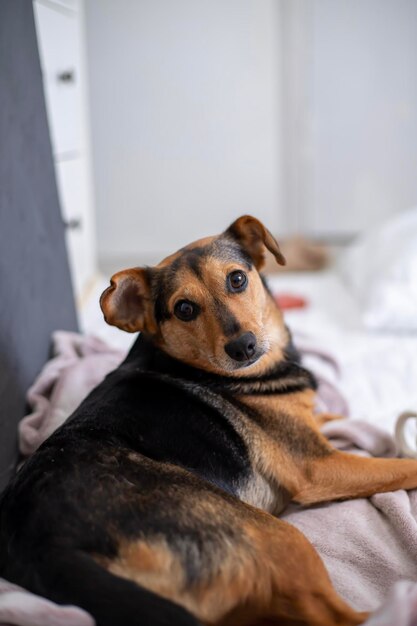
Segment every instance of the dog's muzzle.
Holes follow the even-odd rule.
[[[246,332],[238,338],[227,343],[224,347],[226,353],[234,360],[240,362],[250,361],[255,356],[257,343],[255,335],[251,332]]]

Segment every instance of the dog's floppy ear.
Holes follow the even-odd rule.
[[[248,215],[244,215],[231,224],[231,226],[227,229],[226,234],[233,237],[243,247],[253,260],[255,265],[258,269],[262,268],[265,260],[265,248],[267,248],[274,256],[278,264],[285,265],[286,261],[280,250],[278,243],[272,235],[258,219]]]
[[[139,268],[133,268],[118,272],[111,277],[110,286],[102,294],[100,300],[100,304],[106,322],[128,332],[134,332],[150,330],[150,287],[146,269]]]

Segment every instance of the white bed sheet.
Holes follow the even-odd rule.
[[[403,410],[417,410],[417,337],[412,335],[379,333],[364,329],[359,306],[334,269],[313,273],[288,273],[271,276],[268,282],[275,293],[289,293],[306,297],[309,301],[309,306],[302,310],[287,311],[285,317],[289,326],[296,335],[305,333],[318,346],[334,355],[341,367],[340,387],[348,401],[351,417],[363,420],[386,429],[393,433],[396,419]],[[415,432],[415,425],[412,421],[407,428],[409,441]]]

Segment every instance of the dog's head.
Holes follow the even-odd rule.
[[[100,304],[107,322],[129,332],[141,331],[150,336],[156,345],[174,358],[204,370],[231,374],[256,373],[281,354],[286,341],[286,334],[281,315],[264,285],[259,272],[263,265],[266,249],[272,253],[279,264],[284,265],[285,260],[275,239],[259,220],[250,216],[243,216],[238,219],[221,235],[198,240],[165,259],[154,268],[133,268],[116,273],[111,279],[111,285],[101,296]]]

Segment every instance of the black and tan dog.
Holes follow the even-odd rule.
[[[285,263],[276,241],[257,219],[244,215],[219,236],[196,241],[153,268],[125,270],[115,275],[100,301],[107,322],[125,330],[142,332],[124,363],[96,388],[66,423],[42,445],[36,454],[25,464],[3,496],[0,518],[0,574],[58,602],[78,604],[91,612],[99,626],[148,626],[205,624],[234,625],[352,625],[362,623],[367,616],[351,610],[335,593],[319,556],[300,532],[275,517],[290,499],[305,505],[329,500],[368,496],[376,492],[417,487],[417,461],[366,459],[336,451],[320,433],[318,425],[322,417],[313,415],[315,379],[302,367],[281,314],[258,272],[267,248],[280,264]]]

